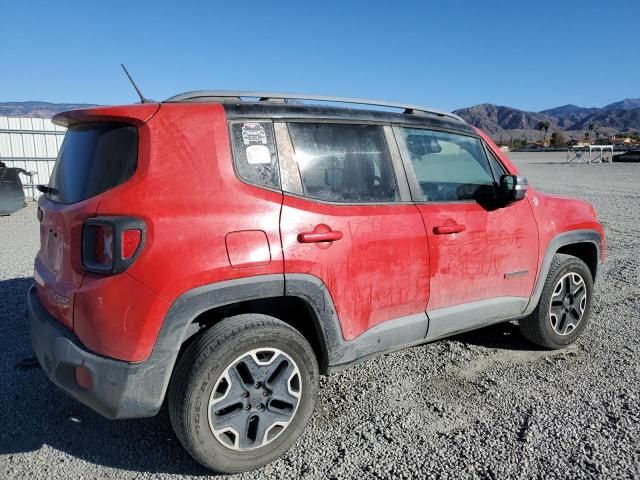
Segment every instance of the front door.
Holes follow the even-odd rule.
[[[486,150],[481,140],[473,136],[414,128],[396,128],[395,132],[404,158],[409,160],[408,165],[414,178],[410,179],[417,187],[413,193],[425,224],[429,245],[431,276],[428,312],[434,328],[438,331],[437,321],[442,315],[446,323],[460,321],[460,325],[444,325],[443,328],[466,329],[470,322],[483,322],[516,315],[523,311],[533,288],[537,271],[538,238],[537,227],[527,199],[505,206],[496,202],[496,183],[500,174],[506,173],[503,166]]]
[[[326,123],[290,122],[276,125],[283,188],[285,192],[281,218],[281,233],[286,273],[309,274],[321,280],[329,290],[340,320],[345,340],[351,340],[380,322],[425,312],[429,292],[427,240],[421,214],[410,200],[405,177],[399,177],[399,158],[392,157],[387,139],[392,131],[381,126]]]

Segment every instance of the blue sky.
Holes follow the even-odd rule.
[[[640,97],[639,27],[640,0],[579,1],[416,1],[412,2],[250,1],[217,2],[175,1],[3,1],[0,10],[0,101],[36,100],[109,104],[130,103],[137,100],[118,65],[125,62],[147,97],[161,100],[181,91],[210,88],[284,91],[386,99],[416,103],[448,110],[485,102],[538,111],[571,102],[583,106],[601,106],[626,97]]]

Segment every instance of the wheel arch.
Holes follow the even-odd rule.
[[[599,259],[598,261],[599,255],[598,248],[595,242],[585,241],[583,242],[573,243],[561,246],[555,253],[558,254],[567,254],[578,258],[584,261],[590,270],[594,283],[598,273]]]
[[[554,256],[558,253],[573,255],[585,262],[591,271],[594,283],[599,273],[601,260],[602,244],[602,239],[598,231],[585,229],[566,232],[557,235],[549,242],[539,271],[531,298],[522,316],[528,315],[534,310],[538,303]]]
[[[279,319],[297,329],[310,343],[316,355],[321,373],[326,373],[331,362],[332,351],[342,342],[342,333],[331,298],[323,282],[312,275],[293,275],[272,274],[244,278],[220,282],[202,286],[186,292],[173,302],[164,320],[155,345],[153,355],[161,352],[172,353],[174,357],[169,368],[172,370],[180,352],[193,337],[202,330],[211,326],[228,317],[244,313],[257,313],[269,315]]]
[[[284,295],[278,296],[236,301],[225,305],[213,306],[196,316],[187,327],[188,331],[181,347],[183,350],[191,340],[204,330],[208,329],[227,318],[243,314],[262,314],[276,318],[293,327],[305,337],[310,344],[315,354],[321,372],[325,372],[328,360],[326,344],[318,327],[318,322],[316,313],[306,300],[298,296]]]

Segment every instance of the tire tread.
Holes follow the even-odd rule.
[[[547,320],[546,305],[548,301],[556,282],[557,273],[571,262],[577,262],[586,272],[590,276],[590,272],[586,264],[580,258],[565,254],[555,254],[549,269],[542,291],[539,301],[532,313],[519,321],[519,327],[523,336],[533,343],[544,348],[551,349],[556,349],[564,347],[566,345],[560,345],[549,336],[545,329],[545,323]],[[587,319],[586,314],[582,321],[586,323]]]
[[[223,320],[201,333],[186,349],[180,357],[174,369],[168,392],[168,410],[172,426],[179,440],[185,448],[199,463],[221,473],[236,473],[240,470],[228,469],[224,464],[212,463],[211,458],[205,458],[197,452],[195,433],[190,427],[190,421],[187,410],[197,392],[196,388],[189,384],[193,377],[209,364],[209,359],[223,346],[239,334],[247,330],[268,329],[273,329],[288,333],[294,332],[306,341],[297,330],[284,322],[273,317],[261,314],[241,314]],[[316,363],[314,372],[318,372]],[[308,349],[313,352],[309,344]]]

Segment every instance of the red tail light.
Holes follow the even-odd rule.
[[[82,259],[83,265],[87,271],[98,273],[113,274],[125,271],[136,259],[144,245],[146,227],[143,221],[129,217],[109,216],[111,217],[99,217],[88,219],[83,226],[82,239]]]
[[[122,231],[121,254],[122,259],[127,259],[132,258],[139,246],[141,241],[142,235],[141,230],[133,229]]]

